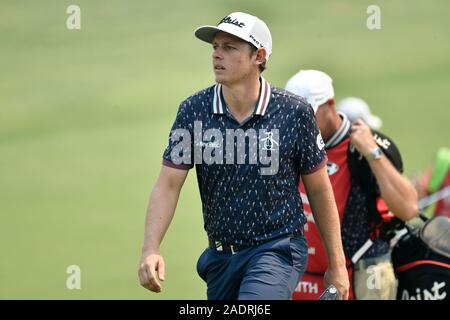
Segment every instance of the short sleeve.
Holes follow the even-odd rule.
[[[169,137],[168,144],[163,154],[163,165],[177,169],[188,170],[193,167],[193,131],[191,117],[189,110],[189,103],[186,101],[180,104],[175,121],[174,122]]]
[[[299,129],[298,145],[300,146],[299,155],[300,162],[299,164],[300,174],[310,174],[322,168],[327,162],[327,158],[325,148],[325,144],[318,128],[314,112],[311,106],[307,105],[299,121],[300,131]]]

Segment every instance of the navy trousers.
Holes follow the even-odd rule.
[[[213,248],[207,248],[200,256],[197,263],[197,271],[200,276],[207,284],[207,294],[208,300],[286,300],[290,299],[294,290],[306,268],[307,258],[307,243],[304,236],[287,236],[275,239],[258,246],[250,247],[236,253],[217,251]]]

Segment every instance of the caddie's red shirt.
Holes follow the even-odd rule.
[[[336,146],[327,150],[327,154],[328,158],[327,167],[328,174],[331,182],[338,211],[341,224],[350,188],[350,174],[347,159],[348,144],[350,143],[350,138],[346,138]],[[327,261],[326,252],[319,235],[318,229],[313,219],[310,206],[306,194],[303,183],[299,187],[308,221],[305,227],[305,235],[308,241],[308,263],[305,271],[315,273],[324,273],[327,268]]]
[[[306,270],[293,295],[293,299],[317,299],[324,290],[322,281],[323,275],[327,269],[327,260],[326,251],[323,245],[316,225],[313,218],[310,206],[303,183],[300,183],[299,188],[308,222],[305,226],[305,236],[308,242],[308,261]],[[328,159],[327,166],[328,173],[333,190],[341,225],[346,204],[350,189],[350,172],[348,167],[347,154],[350,141],[348,136],[335,146],[326,150]],[[348,260],[347,265],[351,265]]]

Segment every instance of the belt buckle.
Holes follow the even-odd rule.
[[[223,247],[221,241],[215,241],[215,245],[216,251],[223,251]]]

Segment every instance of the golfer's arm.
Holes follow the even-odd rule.
[[[302,176],[303,181],[307,194],[315,222],[317,226],[323,243],[327,253],[329,267],[333,268],[345,266],[345,257],[342,246],[340,224],[338,213],[331,184],[328,177],[326,167],[324,167],[319,170],[311,174]]]
[[[402,174],[397,171],[384,154],[380,159],[370,161],[369,164],[380,188],[381,196],[389,207],[389,210],[402,220],[406,221],[417,216],[418,212],[417,202],[418,200],[417,193],[413,186]]]
[[[159,176],[151,194],[148,207],[145,225],[145,231],[144,242],[142,250],[142,254],[145,255],[153,253],[158,255],[159,253],[160,244],[169,226],[174,214],[181,189],[188,174],[188,170],[182,170],[171,168],[163,165]]]

